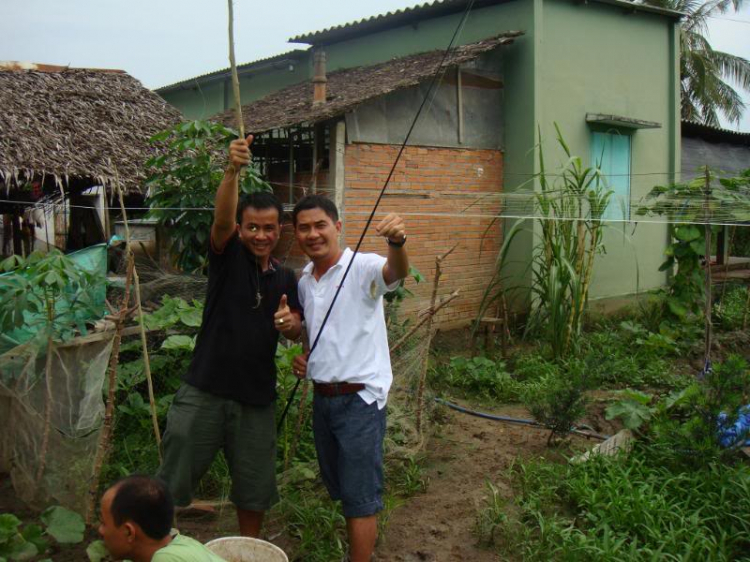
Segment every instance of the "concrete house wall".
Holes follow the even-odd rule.
[[[537,79],[539,104],[536,121],[540,123],[548,167],[553,154],[562,155],[555,145],[553,121],[558,123],[573,153],[581,156],[591,164],[591,127],[584,121],[587,113],[613,114],[624,117],[661,123],[661,128],[631,130],[631,215],[634,220],[639,200],[655,186],[676,180],[680,165],[678,61],[679,52],[676,22],[659,15],[644,13],[626,13],[615,7],[599,3],[580,4],[563,0],[549,0],[541,4],[542,13],[540,29],[536,30],[540,55],[535,66],[540,72]],[[622,296],[662,286],[666,280],[666,274],[658,271],[668,239],[668,227],[664,224],[621,225],[611,222],[605,236],[606,255],[597,258],[591,290],[591,298]],[[620,127],[618,132],[629,133]]]

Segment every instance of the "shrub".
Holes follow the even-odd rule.
[[[448,367],[442,367],[437,370],[436,375],[437,382],[441,382],[449,386],[483,398],[504,401],[514,401],[519,399],[520,386],[506,370],[504,362],[480,356],[468,359],[463,357],[452,357]]]
[[[570,361],[563,373],[545,375],[538,381],[525,387],[522,393],[522,401],[537,422],[552,430],[547,443],[550,444],[554,438],[566,435],[573,427],[576,421],[583,417],[586,412],[585,382],[582,365],[578,362]]]
[[[701,466],[733,455],[734,450],[723,448],[719,438],[723,431],[733,426],[741,409],[747,404],[750,393],[750,372],[744,359],[738,356],[730,356],[723,364],[719,365],[701,381],[696,381],[685,389],[678,397],[671,400],[668,408],[660,408],[650,424],[650,439],[655,451],[661,451],[662,461],[680,467],[692,467]]]
[[[742,328],[743,322],[745,317],[749,288],[740,286],[734,286],[726,292],[722,300],[714,305],[714,319],[717,325],[726,330],[736,330]]]

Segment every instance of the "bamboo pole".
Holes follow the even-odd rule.
[[[35,486],[38,492],[40,488],[41,482],[46,466],[47,457],[51,427],[52,395],[51,376],[52,364],[52,357],[54,349],[52,334],[52,324],[54,317],[54,302],[50,302],[51,298],[47,295],[45,298],[47,302],[47,312],[48,318],[47,351],[45,369],[45,381],[46,389],[45,402],[44,425],[42,440],[39,457],[39,463],[35,477]]]
[[[144,371],[146,376],[152,422],[155,437],[157,444],[157,450],[160,462],[162,461],[161,446],[161,437],[156,409],[152,375],[150,365],[141,299],[139,278],[131,245],[129,227],[122,189],[119,180],[119,176],[115,168],[115,187],[118,193],[121,211],[122,212],[126,243],[126,254],[133,270],[133,278],[139,323],[144,364]]]
[[[119,359],[119,353],[124,324],[130,313],[129,304],[133,274],[134,262],[128,261],[124,293],[117,318],[115,322],[115,332],[112,349],[108,366],[108,393],[103,424],[97,448],[89,491],[85,520],[87,526],[91,525],[94,515],[102,468],[110,449],[113,430],[115,395],[117,370]]]
[[[429,351],[433,335],[432,326],[434,320],[439,283],[442,272],[441,266],[443,261],[456,249],[457,244],[441,256],[436,256],[435,261],[436,267],[427,322],[427,331],[426,340],[423,344],[427,351],[423,362],[419,380],[417,395],[417,402],[416,423],[418,435],[422,436],[423,432],[422,415],[424,407],[424,392],[429,361]]]
[[[711,265],[710,261],[711,247],[711,225],[709,220],[710,204],[710,175],[708,165],[705,168],[705,178],[704,205],[705,209],[704,228],[705,253],[704,257],[705,261],[705,339],[704,350],[706,365],[710,363],[710,358],[712,338],[712,329],[711,314],[712,310]]]
[[[234,27],[233,0],[228,0],[228,25],[229,47],[229,55],[233,89],[235,115],[240,138],[245,139],[244,123],[242,114],[240,92],[239,81],[236,67],[234,37]]]

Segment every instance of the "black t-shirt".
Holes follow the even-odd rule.
[[[275,355],[279,334],[274,325],[274,317],[282,295],[286,293],[288,305],[292,310],[300,310],[296,279],[293,271],[272,260],[271,266],[263,273],[251,252],[246,249],[235,234],[227,243],[221,254],[209,249],[209,269],[207,293],[202,322],[190,367],[185,378],[186,382],[206,392],[250,405],[266,406],[276,398],[276,378]],[[262,298],[260,306],[256,308],[256,294],[259,282]]]

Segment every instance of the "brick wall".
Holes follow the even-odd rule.
[[[435,257],[445,252],[458,242],[458,247],[444,263],[438,295],[445,295],[460,288],[460,296],[438,314],[437,323],[444,328],[465,325],[475,318],[485,289],[492,275],[502,236],[500,222],[486,217],[497,214],[500,208],[499,198],[491,196],[502,190],[503,152],[492,150],[408,147],[404,152],[379,207],[375,220],[363,244],[362,251],[372,251],[385,255],[387,248],[385,242],[375,234],[374,225],[389,212],[400,213],[404,218],[408,235],[407,246],[411,263],[426,277],[426,281],[417,286],[410,279],[406,286],[416,295],[404,302],[404,313],[428,307],[435,270]],[[351,144],[346,146],[345,165],[344,233],[347,246],[354,248],[400,147],[392,145]]]
[[[293,269],[302,269],[308,260],[297,243],[292,225],[291,212],[285,216],[279,243],[274,252],[274,256]],[[301,199],[305,192],[311,193],[312,172],[295,173],[294,182],[293,199],[295,203]],[[320,169],[318,173],[316,187],[318,193],[330,196],[332,188],[330,186],[330,174],[328,169]],[[288,175],[281,181],[273,181],[272,186],[275,194],[285,206],[289,201]]]

